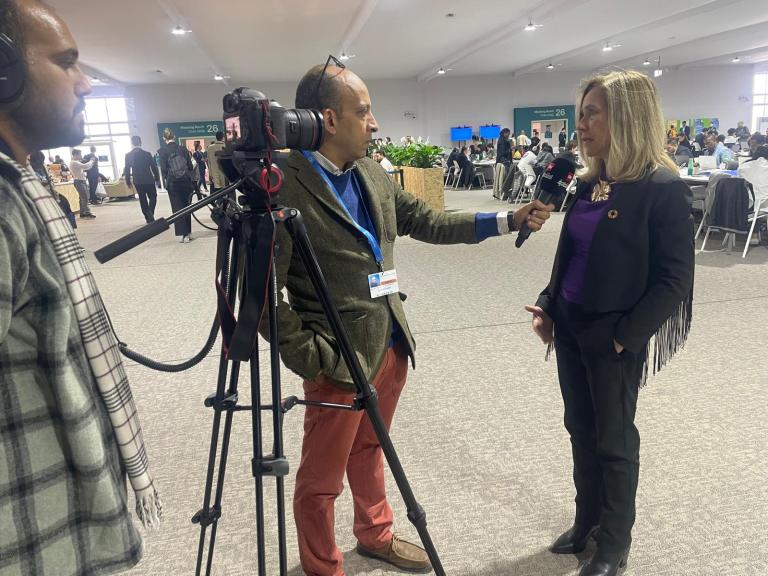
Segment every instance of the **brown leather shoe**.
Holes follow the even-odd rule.
[[[391,564],[405,571],[416,573],[427,573],[432,571],[432,567],[426,552],[421,547],[401,539],[394,535],[391,542],[382,548],[371,550],[364,548],[359,542],[356,548],[357,553],[363,556],[381,560]]]

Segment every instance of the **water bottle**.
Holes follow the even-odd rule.
[[[693,158],[689,158],[687,168],[687,175],[691,177],[694,173],[694,160]]]

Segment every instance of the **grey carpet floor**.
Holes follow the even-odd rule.
[[[554,215],[549,226],[517,250],[511,237],[491,239],[477,246],[433,246],[406,239],[398,240],[397,266],[411,326],[418,340],[418,369],[411,373],[391,433],[415,494],[427,512],[429,528],[448,575],[463,576],[574,576],[587,555],[556,557],[546,551],[547,544],[572,522],[573,510],[569,443],[562,424],[562,408],[554,362],[544,363],[544,348],[533,335],[523,305],[534,301],[548,277],[563,215]],[[768,408],[768,250],[756,246],[743,261],[738,253],[697,255],[695,313],[689,345],[641,393],[637,420],[642,440],[638,511],[628,576],[763,576],[768,573],[768,464],[766,436]],[[96,209],[97,219],[81,223],[78,232],[120,337],[135,349],[165,361],[186,359],[202,345],[214,314],[214,234],[193,223],[195,241],[182,245],[168,232],[103,266],[96,262],[91,251],[140,226],[142,219],[137,201],[112,203]],[[212,417],[202,400],[215,389],[218,359],[215,353],[192,370],[176,375],[156,373],[129,361],[127,365],[142,420],[152,468],[164,497],[166,519],[160,530],[146,533],[145,556],[130,576],[193,574],[200,529],[189,521],[201,505]],[[229,576],[255,574],[254,484],[249,467],[251,452],[250,420],[246,413],[236,414],[214,562],[214,574]],[[351,498],[348,489],[337,502],[337,541],[345,555],[347,575],[382,575],[399,573],[353,553]],[[289,574],[300,576],[290,501],[301,442],[302,409],[295,409],[285,417],[285,446],[292,468],[286,482]],[[448,209],[488,211],[503,209],[486,190],[447,192]],[[268,575],[277,574],[274,511],[274,482],[266,480]],[[417,538],[391,476],[388,484],[399,534]],[[283,369],[284,395],[301,393],[300,379]],[[167,196],[161,193],[157,214],[170,213]],[[246,369],[241,386],[243,403],[250,402]]]

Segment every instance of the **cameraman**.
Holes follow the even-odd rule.
[[[378,297],[376,273],[383,272],[395,278],[394,245],[397,235],[409,235],[421,241],[439,244],[476,243],[486,238],[519,229],[525,220],[536,231],[544,224],[552,208],[535,201],[514,213],[452,214],[436,211],[400,188],[376,162],[364,156],[377,128],[366,84],[349,70],[330,66],[324,75],[322,65],[309,69],[297,87],[296,107],[321,110],[326,134],[319,152],[292,152],[286,164],[282,199],[286,206],[299,208],[311,233],[319,262],[364,372],[378,393],[382,418],[389,427],[406,380],[409,356],[413,362],[415,347],[401,302],[405,297],[396,291]],[[343,558],[334,538],[334,500],[342,492],[345,470],[354,499],[355,514],[354,527],[358,553],[413,571],[430,570],[429,558],[421,547],[398,538],[392,534],[393,513],[386,499],[382,449],[365,413],[307,407],[301,463],[297,473],[294,504],[301,564],[307,575],[336,576],[343,574]],[[278,291],[287,286],[289,303],[280,298],[278,313],[281,357],[287,367],[304,378],[305,399],[350,405],[355,393],[353,381],[343,360],[309,279],[286,231],[281,228],[277,273]]]
[[[130,518],[125,480],[126,469],[136,495],[137,513],[148,524],[157,520],[162,511],[150,477],[138,420],[119,352],[100,297],[77,240],[55,199],[30,169],[26,159],[33,151],[80,144],[84,137],[84,99],[91,87],[78,65],[78,49],[65,23],[47,5],[30,0],[0,0],[0,99],[0,282],[0,573],[45,575],[102,574],[126,569],[136,564],[142,555],[142,541]]]

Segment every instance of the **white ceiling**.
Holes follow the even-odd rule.
[[[82,61],[93,74],[122,84],[187,83],[214,83],[214,72],[229,76],[228,85],[273,81],[296,81],[311,65],[324,62],[329,52],[338,56],[343,50],[357,56],[346,63],[363,78],[417,78],[431,81],[439,67],[449,68],[450,75],[519,74],[541,71],[551,62],[558,70],[585,71],[609,67],[639,67],[644,59],[661,60],[662,67],[704,66],[729,63],[734,56],[740,56],[739,65],[768,61],[768,0],[441,0],[138,0],[95,3],[81,0],[49,0],[68,23],[80,47]],[[169,33],[176,24],[192,30],[182,38]],[[544,26],[532,33],[522,30],[530,18]],[[610,52],[600,50],[606,42],[622,45]]]

